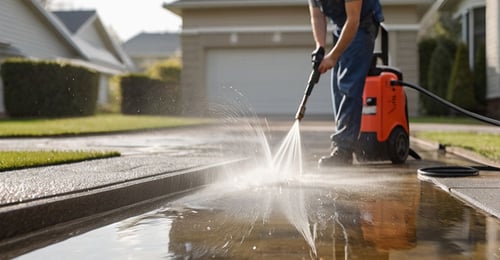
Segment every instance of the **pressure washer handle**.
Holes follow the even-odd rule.
[[[305,93],[306,97],[310,95],[314,86],[319,80],[320,76],[320,72],[318,70],[320,64],[324,57],[325,53],[325,51],[323,47],[318,47],[312,54],[312,66],[313,68],[311,73],[309,77],[308,84]]]
[[[325,51],[323,47],[318,47],[312,54],[312,66],[313,68],[311,73],[309,77],[308,84],[306,88],[304,96],[297,112],[295,118],[300,121],[304,116],[306,107],[305,106],[306,102],[312,91],[315,84],[319,81],[320,73],[318,70],[318,68],[325,55]]]

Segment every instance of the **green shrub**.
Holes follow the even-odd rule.
[[[471,110],[475,108],[476,104],[474,89],[473,73],[470,69],[469,61],[468,56],[468,47],[463,43],[459,45],[456,53],[453,68],[448,87],[447,99],[456,105],[466,109]]]
[[[120,83],[122,96],[121,112],[125,114],[137,114],[160,115],[170,115],[178,113],[178,88],[176,84],[167,82],[149,77],[148,75],[140,74],[129,74],[121,77]]]
[[[53,117],[84,116],[93,115],[96,110],[99,77],[97,73],[86,68],[56,62],[46,61],[36,61],[24,59],[8,59],[2,65],[1,75],[3,79],[5,106],[7,114],[12,117]]]
[[[428,81],[427,85],[429,90],[440,97],[445,98],[447,97],[447,91],[452,68],[454,59],[449,47],[447,47],[447,43],[443,41],[438,41],[437,45],[432,54],[428,74]],[[449,114],[449,109],[442,105],[438,103],[433,101],[434,102],[428,102],[425,111],[427,115],[433,115],[438,116],[445,115]]]
[[[151,77],[162,80],[166,82],[173,83],[178,83],[180,82],[182,66],[179,58],[173,58],[158,62],[147,69],[146,73]]]
[[[420,41],[418,45],[419,57],[419,73],[420,71],[419,80],[419,85],[424,88],[428,90],[428,77],[429,67],[434,49],[435,49],[438,41],[434,38],[427,38]],[[428,98],[424,95],[420,93],[419,103],[420,101],[420,109],[423,114],[426,114],[428,109],[432,106],[433,101]]]

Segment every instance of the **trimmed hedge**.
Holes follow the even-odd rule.
[[[120,83],[122,96],[122,101],[121,110],[123,114],[136,114],[159,115],[169,115],[178,114],[179,110],[178,105],[179,97],[177,84],[167,82],[149,77],[149,76],[141,74],[129,74],[121,77]]]
[[[96,108],[99,76],[96,72],[85,68],[57,62],[49,61],[35,61],[27,59],[16,59],[7,59],[2,65],[1,70],[1,74],[3,81],[5,106],[7,114],[12,117],[56,117],[87,116],[95,114]]]

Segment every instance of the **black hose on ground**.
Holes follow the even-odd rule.
[[[459,177],[474,176],[478,175],[479,170],[472,167],[462,166],[439,166],[435,167],[431,167],[421,168],[417,170],[418,175],[423,175],[433,177]]]
[[[439,166],[435,167],[427,167],[418,169],[417,172],[419,175],[423,175],[431,177],[460,177],[475,176],[479,175],[479,171],[500,171],[500,168],[492,166]]]

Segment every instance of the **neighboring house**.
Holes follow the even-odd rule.
[[[100,67],[101,75],[99,86],[98,104],[106,104],[108,101],[109,78],[113,76],[124,72],[134,70],[134,64],[123,49],[121,45],[108,33],[95,10],[76,10],[72,11],[54,11],[52,12],[66,27],[72,35],[72,39],[76,44],[85,54],[89,62]]]
[[[183,20],[183,26],[181,34],[183,68],[182,85],[185,112],[192,114],[202,114],[211,103],[219,103],[232,96],[236,97],[234,89],[240,91],[256,113],[263,115],[294,115],[302,98],[311,68],[310,55],[314,48],[307,2],[303,0],[180,0],[163,5],[165,8],[181,16]],[[390,65],[399,68],[408,82],[418,82],[418,49],[416,43],[422,17],[435,0],[382,0],[389,35]],[[333,110],[330,95],[330,75],[322,77],[312,93],[307,105],[307,114],[331,115]],[[408,90],[410,115],[416,115],[418,110],[418,93]]]
[[[118,59],[123,66],[115,66],[102,60],[102,56],[108,58],[109,55],[118,57],[118,54],[107,49],[96,48],[94,43],[84,42],[89,38],[73,35],[56,16],[46,10],[39,4],[38,0],[0,0],[0,62],[9,57],[23,57],[47,60],[59,60],[91,68],[101,73],[104,78],[110,75],[121,73],[128,70],[129,63],[123,58]],[[3,98],[3,94],[0,94],[0,113],[5,113]],[[107,92],[103,84],[101,84],[100,95]],[[0,83],[0,93],[4,93]]]
[[[128,40],[123,45],[123,47],[126,52],[140,71],[143,71],[156,62],[173,57],[179,57],[181,53],[180,42],[180,33],[150,33],[142,32]]]
[[[486,48],[487,66],[487,88],[488,114],[496,118],[500,118],[500,19],[500,5],[498,0],[440,0],[435,3],[434,9],[443,12],[451,12],[454,18],[458,20],[462,26],[461,35],[462,41],[466,43],[469,49],[469,58],[472,67],[475,57],[476,50],[484,44]]]

